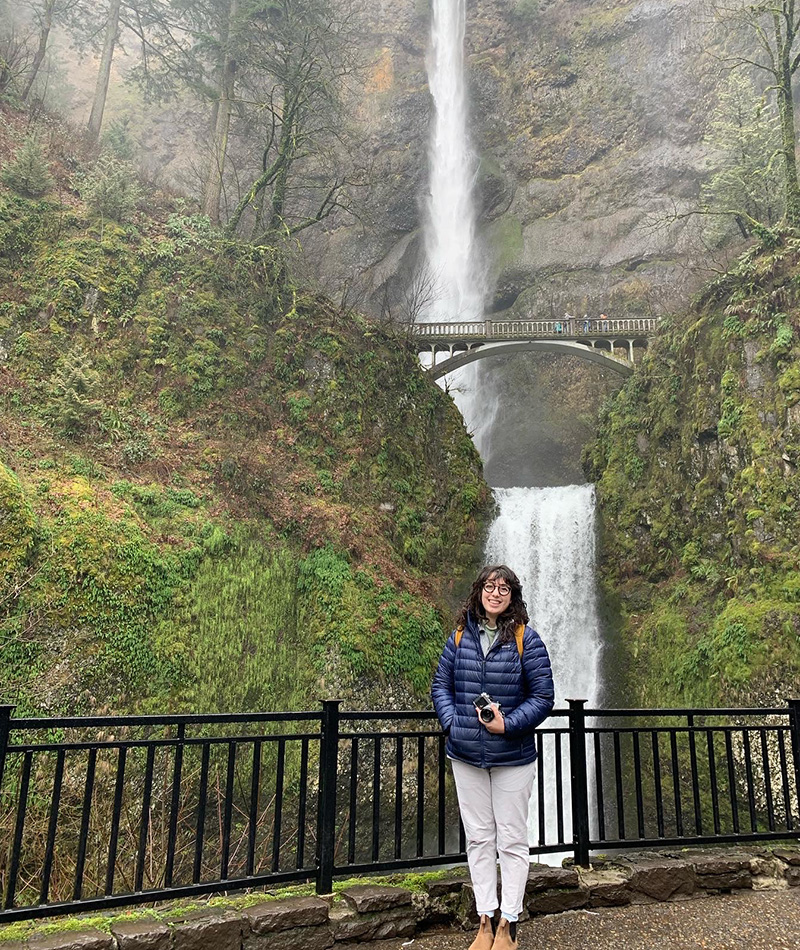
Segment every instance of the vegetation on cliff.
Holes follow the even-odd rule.
[[[440,593],[471,558],[491,498],[474,448],[450,399],[425,376],[402,336],[296,288],[279,248],[233,242],[156,192],[150,196],[150,214],[134,213],[125,224],[110,219],[77,196],[76,177],[93,174],[92,166],[72,172],[51,154],[50,168],[59,189],[36,199],[0,188],[0,699],[18,704],[18,713],[119,710],[291,708],[334,693],[361,705],[419,703],[440,648],[444,615]]]
[[[636,373],[606,406],[597,439],[585,456],[588,476],[597,481],[604,526],[602,567],[606,592],[621,614],[621,649],[629,660],[628,692],[632,705],[769,704],[784,701],[800,675],[800,257],[800,240],[794,233],[765,233],[761,245],[745,254],[736,267],[710,285],[688,311],[668,320]]]

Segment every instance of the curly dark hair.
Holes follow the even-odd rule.
[[[486,615],[482,602],[483,585],[490,580],[504,580],[511,589],[511,599],[508,607],[498,618],[497,638],[501,644],[514,640],[517,626],[528,622],[529,618],[525,601],[523,600],[521,584],[516,574],[506,565],[490,565],[483,568],[473,583],[470,593],[463,605],[457,619],[457,627],[465,627],[469,613],[478,621],[485,621]]]

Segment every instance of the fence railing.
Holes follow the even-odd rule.
[[[505,320],[457,321],[445,323],[415,323],[412,335],[417,338],[428,340],[504,340],[550,338],[576,338],[620,336],[646,337],[657,330],[659,319],[652,317],[606,318],[564,317],[541,320]]]
[[[319,893],[329,893],[335,876],[464,862],[465,845],[450,771],[446,768],[445,741],[432,712],[345,712],[332,700],[317,712],[11,720],[11,707],[0,707],[0,922],[312,879]],[[587,864],[591,850],[800,837],[800,700],[776,709],[591,710],[577,699],[553,713],[538,731],[539,766],[532,805],[533,855],[572,853],[578,863]]]

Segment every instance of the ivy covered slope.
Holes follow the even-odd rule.
[[[631,705],[732,704],[782,704],[800,683],[800,284],[800,239],[785,235],[747,253],[733,270],[713,283],[690,311],[669,321],[637,372],[606,408],[599,435],[587,457],[587,474],[598,482],[604,529],[603,582],[622,615],[622,650],[629,657],[627,685]]]
[[[295,289],[276,250],[222,241],[203,219],[169,213],[135,216],[127,227],[91,215],[76,197],[27,199],[4,187],[0,195],[0,695],[22,713],[119,710],[295,708],[337,695],[356,705],[415,705],[424,699],[448,620],[441,593],[470,564],[491,499],[475,449],[450,398],[425,376],[402,337]]]

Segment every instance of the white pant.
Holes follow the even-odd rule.
[[[451,759],[456,784],[460,812],[467,839],[467,853],[477,912],[491,916],[497,908],[497,860],[499,856],[502,885],[501,913],[511,920],[517,920],[522,910],[530,862],[528,835],[528,812],[535,774],[535,762],[526,765],[483,769]]]

